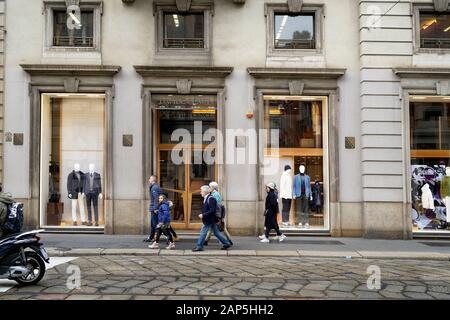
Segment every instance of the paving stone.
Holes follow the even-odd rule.
[[[406,299],[406,298],[403,294],[399,292],[395,292],[383,290],[382,290],[377,293],[381,294],[384,297],[390,299]]]
[[[273,294],[272,290],[268,290],[253,288],[248,291],[248,294],[251,296],[260,296],[262,297],[273,296]]]
[[[425,299],[433,299],[433,297],[427,294],[418,292],[406,292],[406,291],[403,293],[406,297],[414,299],[418,299],[422,300]]]
[[[131,295],[103,295],[97,300],[130,300],[134,297]]]
[[[136,295],[135,297],[134,295],[134,300],[163,300],[167,297],[166,296],[160,295]]]
[[[379,299],[384,298],[378,292],[368,291],[357,291],[359,290],[355,291],[352,293],[356,295],[358,299]]]
[[[351,285],[343,284],[339,282],[337,283],[335,283],[328,287],[328,290],[343,292],[352,292],[355,288],[357,286]]]
[[[198,296],[169,296],[168,298],[167,296],[167,300],[183,300],[181,301],[190,300],[200,300],[200,297]]]
[[[304,290],[321,291],[323,291],[327,289],[328,286],[329,288],[329,284],[311,283],[307,285],[302,289]]]
[[[56,286],[50,287],[42,291],[42,293],[67,293],[71,291],[71,290],[66,287],[68,286],[61,286],[60,285]]]
[[[427,290],[428,289],[424,286],[408,286],[403,290],[407,292],[412,292],[425,293]]]
[[[283,287],[283,289],[290,291],[294,291],[296,292],[302,289],[305,286],[302,284],[290,283],[286,283]]]
[[[98,288],[85,286],[81,286],[79,289],[75,289],[70,293],[73,294],[92,294],[98,292]]]
[[[148,288],[146,289],[151,289],[162,286],[163,285],[167,283],[159,280],[152,280],[152,281],[145,283],[140,284],[139,287]]]
[[[400,285],[388,285],[382,290],[384,291],[395,292],[393,293],[398,292],[402,292],[404,290],[404,286]]]
[[[300,289],[299,295],[301,295],[303,297],[316,298],[320,298],[325,296],[325,294],[321,291],[308,290],[302,289],[301,291]]]
[[[175,289],[171,288],[167,288],[161,287],[163,288],[159,287],[161,288],[154,288],[151,292],[152,294],[157,295],[172,295],[175,291]]]
[[[91,295],[77,294],[73,294],[69,296],[64,300],[96,300],[100,298],[102,296],[100,295]]]
[[[450,294],[448,294],[437,292],[432,292],[428,291],[427,294],[428,294],[434,298],[436,299],[443,300],[450,300]]]
[[[355,298],[355,295],[350,292],[336,291],[330,290],[326,290],[328,291],[325,291],[326,296],[330,298],[335,298],[344,299]]]
[[[296,292],[282,289],[276,289],[274,292],[275,295],[278,296],[287,296],[292,297],[297,295],[297,293]]]
[[[248,282],[241,282],[233,285],[233,288],[244,290],[247,290],[252,288],[256,286],[257,285],[256,283]]]
[[[125,288],[111,287],[107,287],[102,289],[99,291],[103,294],[122,294],[125,290]]]
[[[274,282],[276,283],[268,282],[264,282],[259,284],[254,288],[259,289],[264,289],[271,290],[279,288],[283,286],[284,284],[284,282]]]
[[[131,288],[139,285],[143,283],[145,281],[128,280],[127,281],[118,283],[114,285],[115,287],[124,288]]]
[[[145,295],[149,293],[150,291],[151,290],[139,287],[134,287],[125,291],[125,294],[138,295]]]

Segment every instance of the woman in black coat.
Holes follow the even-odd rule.
[[[285,240],[286,236],[282,234],[279,228],[277,220],[277,216],[279,212],[278,197],[275,191],[275,183],[268,183],[266,186],[267,196],[265,202],[265,234],[259,237],[264,244],[270,242],[269,235],[271,230],[275,230],[277,235],[277,239],[281,242]]]

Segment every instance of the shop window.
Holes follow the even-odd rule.
[[[69,28],[68,23],[68,16],[66,11],[56,10],[53,13],[54,18],[53,25],[53,46],[64,47],[94,47],[94,12],[91,10],[81,12],[80,17],[81,15],[80,25],[78,26],[75,20],[69,20],[73,27],[74,28]]]
[[[448,213],[450,209],[450,101],[441,99],[434,99],[434,101],[422,101],[418,100],[410,103],[410,129],[411,151],[411,179],[412,213],[413,231],[419,232],[428,231],[448,231],[450,224]]]
[[[275,14],[274,35],[275,33],[274,41],[275,41],[274,45],[276,49],[315,49],[315,28],[314,21],[315,19],[314,14],[304,14],[298,15],[278,13]]]
[[[450,49],[450,13],[434,13],[420,12],[420,48],[433,49]]]
[[[326,229],[329,224],[328,218],[327,193],[327,138],[326,116],[327,100],[319,97],[291,97],[265,96],[264,101],[264,126],[266,130],[265,149],[265,159],[271,169],[264,175],[265,182],[274,182],[279,186],[280,208],[282,212],[280,224],[284,229]],[[290,172],[286,172],[286,168],[290,168]],[[289,195],[293,197],[289,202]],[[282,176],[289,175],[288,179]]]
[[[104,160],[104,147],[105,104],[103,95],[97,95],[87,98],[69,98],[59,95],[44,94],[42,98],[41,125],[41,158],[40,199],[41,225],[53,227],[104,227],[104,207],[103,203],[105,191]]]
[[[204,34],[204,13],[192,14],[168,13],[164,13],[164,31],[163,48],[204,48],[205,44]]]

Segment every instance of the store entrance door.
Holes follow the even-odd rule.
[[[201,212],[203,199],[200,194],[200,187],[217,180],[217,164],[208,162],[205,156],[209,150],[214,150],[215,142],[207,141],[203,138],[208,130],[216,130],[216,105],[196,105],[186,108],[165,108],[156,110],[157,132],[157,171],[159,183],[163,191],[173,203],[172,214],[172,224],[175,229],[196,230],[200,229],[202,222],[198,216]],[[199,140],[194,138],[194,133],[198,135],[200,126],[202,135],[201,142],[196,144]],[[177,131],[185,135],[181,143],[179,140]]]

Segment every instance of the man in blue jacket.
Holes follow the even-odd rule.
[[[146,242],[150,242],[153,241],[155,236],[156,230],[158,223],[158,213],[159,197],[162,193],[161,189],[157,183],[157,177],[154,175],[152,175],[149,180],[150,185],[149,189],[150,199],[149,212],[151,216],[151,226],[149,238],[145,239]]]
[[[209,186],[206,185],[201,187],[201,194],[204,200],[202,208],[202,212],[199,216],[202,220],[204,224],[200,232],[200,235],[196,247],[192,251],[196,252],[205,250],[203,248],[206,237],[209,229],[211,229],[216,237],[223,245],[222,250],[226,250],[231,247],[230,243],[219,230],[217,223],[218,223],[218,219],[216,215],[217,205],[217,200],[211,194],[211,190]]]
[[[312,196],[310,178],[305,172],[307,168],[303,165],[300,165],[299,169],[300,173],[294,176],[294,181],[293,192],[296,200],[297,212],[300,216],[299,219],[300,221],[298,225],[302,227],[304,222],[305,228],[309,228],[309,201],[312,200]]]

